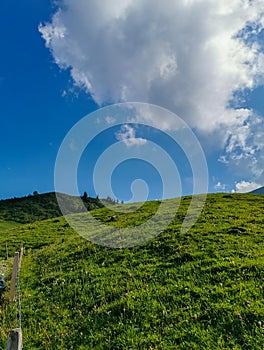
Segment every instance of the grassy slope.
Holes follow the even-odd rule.
[[[8,230],[17,228],[21,225],[19,223],[11,221],[7,221],[3,220],[0,219],[0,232],[8,231]]]
[[[209,195],[202,214],[197,223],[187,234],[180,233],[180,225],[189,201],[184,199],[173,223],[157,238],[144,245],[128,249],[113,249],[97,246],[76,235],[62,218],[54,219],[24,226],[0,236],[0,256],[4,255],[4,243],[8,242],[11,251],[15,250],[21,241],[25,242],[26,250],[21,274],[24,349],[204,349],[264,349],[264,328],[258,324],[264,321],[263,289],[264,285],[264,213],[264,197],[255,195],[218,195]],[[4,348],[8,330],[15,325],[15,320],[9,317],[15,306],[4,304],[1,311],[0,348]],[[130,214],[130,221],[136,222],[156,208],[156,203],[149,203],[141,212]],[[106,208],[96,211],[95,215],[106,221],[111,213]],[[119,215],[115,224],[122,223],[123,216]]]
[[[51,193],[40,194],[32,196],[32,195],[26,197],[20,198],[16,198],[4,200],[0,200],[0,220],[12,221],[23,223],[30,223],[36,221],[43,220],[56,217],[61,216],[61,212],[59,207],[57,201],[55,193],[51,192]],[[78,202],[78,197],[71,196],[63,194],[58,194],[63,197],[67,206],[71,212],[78,212],[82,211]],[[88,197],[85,203],[88,210],[96,209],[103,206],[98,199]],[[1,227],[1,221],[0,222],[0,229]]]

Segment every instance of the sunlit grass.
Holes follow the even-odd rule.
[[[215,349],[263,349],[264,339],[264,306],[263,299],[264,277],[264,196],[216,194],[209,195],[199,220],[188,233],[182,233],[180,228],[191,198],[183,199],[173,221],[162,234],[145,244],[134,248],[116,249],[98,246],[80,237],[69,226],[63,217],[23,226],[0,236],[0,254],[4,257],[4,245],[6,241],[13,252],[22,241],[26,247],[21,274],[23,319],[22,323],[25,349]],[[93,216],[105,224],[120,227],[140,223],[156,212],[158,203],[152,202],[130,214],[118,213],[114,222],[108,221],[114,211],[104,208],[93,212]],[[0,347],[5,348],[5,336],[12,323],[7,313],[8,303],[3,309],[4,315],[1,319],[1,334]],[[171,201],[169,210],[174,210],[175,204]]]

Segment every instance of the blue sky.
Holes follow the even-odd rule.
[[[0,59],[1,73],[0,87],[1,91],[1,171],[0,175],[1,181],[1,198],[26,195],[35,190],[45,192],[53,190],[53,176],[55,159],[60,144],[68,130],[72,127],[77,120],[96,108],[98,106],[85,94],[78,90],[78,96],[62,97],[63,90],[69,86],[69,75],[59,70],[53,63],[53,59],[45,46],[38,30],[39,23],[50,18],[52,11],[52,7],[49,1],[27,1],[20,3],[13,1],[2,1],[0,7],[2,34],[2,54]]]
[[[220,5],[210,0],[188,1],[165,0],[160,7],[159,1],[153,5],[149,0],[129,1],[110,0],[102,6],[99,1],[65,0],[60,1],[60,9],[50,1],[25,0],[20,2],[2,0],[0,5],[2,53],[0,57],[1,159],[0,177],[1,183],[0,199],[26,195],[36,190],[42,193],[54,190],[54,166],[59,147],[67,133],[81,118],[103,106],[118,102],[146,102],[166,108],[181,117],[192,129],[202,145],[207,160],[209,175],[209,191],[243,191],[264,185],[263,163],[264,157],[263,127],[264,113],[264,19],[262,1],[223,0]],[[139,159],[127,161],[115,169],[112,180],[115,196],[121,200],[129,200],[131,196],[130,184],[137,178],[143,178],[149,185],[149,199],[159,198],[162,194],[160,176],[153,167]],[[177,163],[181,177],[183,194],[192,193],[191,171],[182,152],[163,135],[162,116],[156,132],[132,125],[130,129],[123,130],[123,140],[129,138],[148,139],[165,149]],[[85,190],[92,195],[96,195],[92,182],[93,166],[97,157],[117,139],[118,130],[113,129],[90,144],[81,158],[78,177],[80,193]],[[101,196],[108,195],[102,190]]]

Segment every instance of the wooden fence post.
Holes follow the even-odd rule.
[[[8,258],[8,247],[7,242],[5,246],[6,248],[6,261]]]
[[[15,294],[16,280],[19,267],[19,252],[15,252],[14,257],[14,262],[13,266],[11,282],[10,291],[10,301],[12,301],[12,303],[15,299]]]
[[[9,337],[8,338],[6,350],[22,350],[23,347],[22,332],[21,328],[17,328],[15,329],[14,329],[9,333]]]
[[[10,300],[11,302],[15,301],[15,296],[16,284],[18,275],[21,265],[23,254],[23,246],[21,243],[20,248],[20,252],[15,252],[14,257],[14,261],[13,265],[11,282],[10,291]],[[22,332],[21,328],[19,328],[17,328],[12,330],[9,334],[7,343],[6,350],[22,350],[23,346]],[[21,317],[20,319],[20,326],[21,327]]]
[[[23,244],[21,244],[20,247],[19,259],[19,263],[18,270],[20,271],[22,260],[24,248],[23,249]]]

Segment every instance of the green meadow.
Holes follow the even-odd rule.
[[[9,288],[12,258],[5,259],[6,243],[11,257],[23,242],[25,249],[20,276],[24,349],[28,350],[47,349],[77,350],[98,349],[126,350],[151,349],[200,349],[264,349],[264,196],[248,194],[209,194],[200,216],[195,225],[187,232],[181,232],[181,226],[190,202],[190,197],[183,197],[177,210],[179,200],[170,200],[168,207],[173,219],[167,228],[155,238],[149,231],[150,240],[139,246],[127,248],[108,248],[93,243],[76,234],[63,217],[55,216],[47,220],[24,222],[12,215],[12,223],[0,214],[0,268]],[[109,227],[125,228],[140,225],[154,216],[161,203],[156,201],[147,203],[133,212],[117,213],[114,221],[110,220],[116,207],[96,209],[91,212],[96,219]],[[0,306],[0,348],[5,349],[8,332],[17,325],[17,305],[8,302],[8,290]],[[77,221],[83,219],[86,213],[74,214]]]

